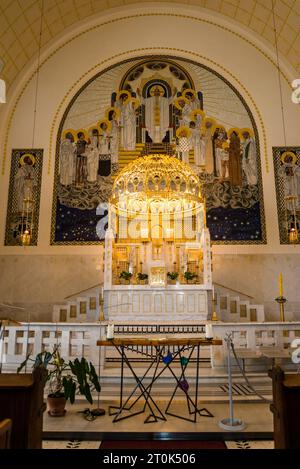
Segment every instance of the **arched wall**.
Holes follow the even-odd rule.
[[[267,245],[223,245],[213,246],[215,281],[245,292],[266,304],[271,315],[273,307],[273,299],[277,293],[277,273],[283,272],[287,297],[300,309],[300,302],[296,287],[296,275],[300,258],[300,246],[280,245],[279,238],[272,154],[272,146],[284,146],[277,71],[273,52],[236,24],[227,22],[219,15],[212,15],[201,9],[186,5],[173,7],[148,4],[148,7],[126,7],[108,11],[105,15],[96,16],[84,22],[76,29],[66,30],[66,34],[41,53],[34,148],[44,148],[38,246],[32,247],[8,247],[3,245],[10,169],[10,156],[12,148],[30,148],[32,144],[33,108],[35,89],[34,64],[29,64],[23,75],[10,92],[7,105],[1,111],[1,158],[0,209],[0,249],[1,269],[0,300],[31,305],[34,311],[42,311],[45,318],[52,303],[63,300],[65,296],[93,285],[101,278],[102,246],[50,246],[50,234],[55,144],[59,124],[66,107],[74,95],[87,80],[105,68],[125,59],[143,55],[160,54],[181,57],[197,61],[212,68],[231,82],[243,97],[251,110],[258,128],[260,142],[267,238]],[[292,103],[290,82],[296,78],[284,63],[282,81],[286,128],[286,145],[297,145],[299,138],[300,107]]]

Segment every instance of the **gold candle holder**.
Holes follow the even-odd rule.
[[[99,317],[99,321],[103,321],[105,320],[104,311],[104,300],[103,296],[102,296],[99,301],[100,311]]]
[[[214,321],[218,321],[218,319],[216,311],[216,298],[213,298],[212,301],[213,307],[213,311],[211,320]]]
[[[287,301],[287,299],[282,296],[280,296],[275,299],[275,300],[279,305],[280,316],[280,320],[281,322],[285,322],[284,305]]]

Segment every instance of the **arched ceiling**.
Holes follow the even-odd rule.
[[[6,80],[8,87],[28,62],[38,51],[40,28],[41,0],[0,0],[0,76]],[[228,19],[233,19],[242,26],[246,26],[256,33],[260,37],[267,41],[274,47],[274,37],[272,9],[272,0],[180,0],[171,0],[167,3],[181,3],[200,6],[210,11],[216,11]],[[143,0],[138,1],[134,0],[44,0],[44,11],[42,37],[41,41],[43,46],[61,33],[65,28],[78,23],[82,20],[96,13],[115,7],[136,3],[141,4]],[[276,23],[279,50],[296,70],[300,73],[300,0],[273,0],[275,5]]]

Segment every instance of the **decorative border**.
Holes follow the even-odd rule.
[[[240,100],[244,106],[247,112],[254,130],[256,146],[257,160],[259,197],[262,240],[236,241],[212,241],[213,244],[230,244],[228,245],[241,244],[249,245],[254,244],[266,244],[265,214],[264,209],[263,187],[262,183],[261,162],[260,153],[259,136],[256,124],[250,108],[238,90],[225,78],[217,72],[204,64],[182,57],[166,55],[158,55],[152,54],[146,57],[149,60],[178,60],[189,63],[203,68],[210,72],[227,84]],[[67,241],[69,242],[57,242],[54,238],[55,234],[56,216],[57,186],[58,179],[60,142],[63,126],[66,118],[72,106],[82,91],[86,88],[96,79],[105,73],[117,66],[125,64],[135,60],[141,60],[145,61],[145,55],[129,58],[110,66],[99,72],[82,85],[69,102],[65,110],[61,119],[57,134],[56,143],[55,161],[52,210],[50,244],[53,245],[94,245],[103,244],[103,241],[85,242]],[[266,139],[264,127],[257,107],[255,107],[258,112],[259,119],[263,129],[265,149],[266,147]],[[56,122],[59,111],[71,90],[71,88],[60,104],[55,117]],[[247,90],[243,87],[253,102],[254,102]],[[54,130],[54,123],[52,125],[51,136]],[[77,84],[81,80],[77,80]],[[233,75],[229,72],[232,77]],[[50,160],[50,151],[49,158]]]
[[[288,237],[287,226],[286,213],[285,198],[284,191],[283,178],[279,176],[279,170],[281,166],[281,156],[284,152],[289,151],[296,153],[298,166],[300,167],[300,147],[295,147],[289,146],[287,147],[272,147],[273,154],[274,172],[276,192],[277,209],[278,217],[279,230],[280,244],[290,244]],[[300,240],[298,240],[296,244],[300,244]]]
[[[134,18],[157,16],[163,16],[187,19],[201,23],[212,25],[237,37],[245,42],[254,48],[264,56],[276,69],[278,68],[276,62],[262,49],[249,39],[234,31],[227,27],[209,20],[188,15],[184,15],[175,13],[144,13],[140,14],[130,15],[106,21],[88,28],[86,30],[76,34],[52,51],[39,65],[40,70],[55,54],[78,38],[90,32],[106,25]],[[8,142],[8,138],[14,115],[19,102],[21,99],[27,87],[35,76],[38,70],[37,67],[31,74],[25,83],[16,99],[9,118],[4,139],[2,167],[2,175],[5,175],[5,168]],[[278,71],[287,83],[291,90],[293,89],[287,75],[281,70]],[[266,172],[269,173],[266,145],[265,143]],[[251,99],[254,105],[253,100],[244,86],[243,88]],[[263,124],[261,119],[259,116],[260,123]],[[161,49],[169,49],[171,48],[159,48]],[[80,78],[76,83],[80,83]],[[146,50],[146,48],[138,50]],[[190,53],[192,51],[184,51]],[[265,131],[263,129],[264,134],[265,136]],[[226,72],[231,74],[233,76],[230,72]],[[256,110],[258,112],[257,107]]]
[[[33,155],[35,159],[36,179],[36,187],[33,193],[33,205],[34,209],[33,214],[33,228],[30,246],[36,246],[38,241],[39,219],[40,200],[43,160],[43,149],[13,149],[12,151],[10,176],[9,187],[8,202],[6,222],[5,239],[4,246],[21,246],[19,243],[15,244],[12,236],[10,226],[11,220],[15,213],[14,207],[16,203],[16,194],[14,190],[15,177],[18,170],[20,157],[28,153]]]

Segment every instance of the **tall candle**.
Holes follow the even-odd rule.
[[[107,327],[107,339],[113,339],[114,335],[114,324],[108,324]]]
[[[282,273],[280,273],[279,276],[279,296],[282,297],[283,295],[283,286],[282,277]]]
[[[212,299],[215,300],[215,294],[214,285],[212,288]]]
[[[210,324],[206,324],[205,327],[205,335],[206,339],[210,339],[213,338],[213,334],[212,325]]]

